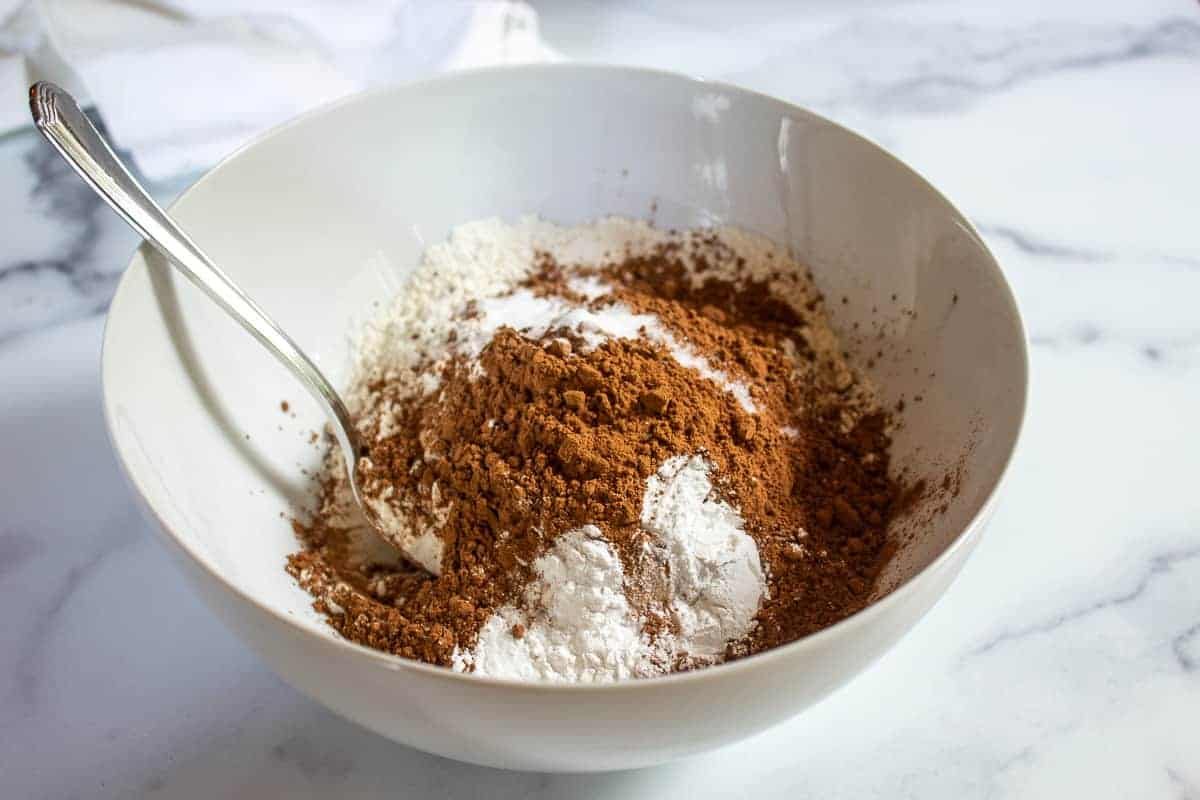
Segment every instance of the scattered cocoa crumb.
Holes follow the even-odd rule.
[[[563,392],[562,397],[567,407],[574,411],[582,411],[586,407],[587,395],[583,392],[579,390],[568,390]]]

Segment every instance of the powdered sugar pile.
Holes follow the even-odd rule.
[[[621,562],[598,528],[590,525],[560,535],[549,552],[537,559],[533,566],[538,578],[527,588],[522,608],[507,606],[495,613],[481,629],[476,645],[470,652],[455,652],[453,666],[461,672],[473,666],[475,674],[505,678],[592,682],[644,675],[653,672],[653,647],[624,594],[624,574]]]
[[[668,609],[678,631],[673,640],[675,655],[684,656],[692,665],[722,660],[727,645],[747,635],[767,588],[755,541],[744,532],[742,519],[735,509],[715,496],[709,477],[711,466],[700,456],[679,456],[667,461],[649,478],[641,512],[641,526],[653,535],[658,558],[666,563],[670,583]]]
[[[610,339],[634,339],[640,336],[651,342],[664,345],[680,364],[712,380],[735,397],[747,413],[756,413],[756,408],[748,386],[709,364],[705,358],[681,342],[651,314],[637,314],[620,304],[612,304],[596,310],[554,297],[540,297],[528,290],[517,291],[477,303],[479,315],[460,328],[455,348],[457,354],[475,358],[503,325],[513,327],[530,339],[538,339],[554,329],[568,329],[583,339],[589,350]],[[602,283],[574,281],[571,288],[578,286],[586,292],[598,295],[606,291]]]
[[[455,653],[454,668],[494,677],[579,682],[593,682],[665,673],[677,664],[696,666],[722,661],[728,645],[747,636],[767,588],[757,549],[735,509],[713,496],[708,464],[701,457],[670,458],[648,482],[641,513],[642,525],[652,536],[646,552],[667,577],[668,591],[653,609],[671,622],[670,629],[652,636],[645,633],[646,620],[632,608],[623,591],[626,578],[621,562],[596,526],[585,526],[558,537],[551,550],[533,564],[537,578],[527,589],[522,607],[504,606],[487,621],[472,651]]]

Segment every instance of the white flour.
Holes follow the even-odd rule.
[[[523,318],[530,311],[545,324],[547,312],[563,313],[552,300],[537,311],[521,300],[499,297],[534,272],[536,252],[547,252],[562,264],[581,263],[600,267],[619,262],[627,255],[648,255],[656,246],[673,241],[682,245],[677,254],[685,267],[693,262],[689,241],[638,220],[609,218],[574,227],[562,227],[531,216],[510,225],[494,218],[457,226],[446,241],[432,245],[395,300],[379,318],[368,324],[355,346],[357,360],[349,393],[353,411],[364,411],[373,401],[367,387],[380,378],[399,380],[415,394],[427,394],[437,390],[436,367],[459,350],[447,343],[448,333],[469,334],[458,315],[472,299],[490,310],[485,323],[493,332],[498,325],[536,328],[538,320]],[[791,260],[785,249],[762,237],[732,228],[722,228],[715,232],[741,262],[740,273],[719,273],[710,262],[708,274],[736,282],[748,278],[768,281],[772,289],[801,311],[814,296],[814,291],[797,271],[779,268]],[[725,374],[709,369],[703,359],[663,333],[658,340],[690,361],[687,365],[719,383],[732,383]],[[572,287],[591,300],[606,293],[603,284],[593,278],[573,282]],[[835,353],[837,342],[822,329],[814,332]],[[608,336],[634,336],[638,330],[620,326]],[[481,346],[473,338],[472,349]]]
[[[662,571],[668,594],[661,602],[673,629],[652,638],[643,632],[645,620],[635,614],[624,594],[625,575],[621,562],[595,526],[585,526],[558,537],[550,551],[533,563],[537,579],[528,587],[522,607],[505,606],[493,615],[481,631],[473,651],[454,653],[454,667],[462,672],[473,665],[475,674],[495,677],[575,682],[594,682],[667,673],[678,660],[693,666],[723,661],[727,645],[748,635],[767,588],[756,544],[744,531],[739,512],[713,496],[708,463],[698,456],[670,458],[648,481],[642,507],[642,525],[652,536],[648,555]],[[513,636],[516,625],[523,626],[523,636]]]
[[[642,528],[654,535],[655,544],[667,565],[670,590],[669,610],[679,629],[675,648],[696,663],[709,663],[722,660],[727,644],[748,634],[760,604],[768,592],[755,541],[745,531],[738,511],[714,496],[709,478],[710,465],[698,456],[677,456],[666,461],[648,480],[641,513]]]
[[[565,328],[577,333],[591,350],[609,339],[634,339],[640,337],[665,347],[680,364],[715,382],[735,397],[747,413],[756,413],[757,409],[746,384],[711,366],[705,358],[682,343],[652,314],[636,314],[622,304],[612,304],[597,310],[571,303],[558,297],[540,297],[525,289],[478,303],[480,316],[461,328],[456,346],[456,353],[470,357],[477,356],[492,339],[501,326],[510,326],[532,340],[539,339],[551,330]],[[597,297],[606,293],[603,285],[594,280],[580,286]]]
[[[620,561],[597,527],[588,525],[559,536],[551,550],[533,563],[537,578],[526,590],[524,608],[504,607],[494,614],[480,631],[476,646],[471,653],[456,652],[452,664],[461,672],[473,663],[475,674],[506,678],[579,682],[595,682],[652,674],[653,649],[624,595],[624,574]],[[516,624],[526,629],[520,638],[513,635]]]

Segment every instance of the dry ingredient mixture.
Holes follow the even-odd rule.
[[[823,298],[784,249],[738,229],[667,231],[619,218],[568,229],[529,217],[512,226],[493,219],[462,226],[429,252],[403,292],[362,338],[350,399],[366,446],[361,464],[369,506],[394,536],[387,545],[365,523],[351,496],[334,447],[327,452],[318,513],[296,528],[303,546],[287,566],[334,628],[348,639],[403,656],[489,676],[566,681],[603,681],[700,667],[771,648],[824,628],[864,606],[890,549],[886,530],[903,497],[888,471],[887,421],[866,381],[849,366],[822,313]]]

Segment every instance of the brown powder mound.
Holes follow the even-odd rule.
[[[367,428],[369,475],[438,523],[445,544],[442,574],[435,578],[402,566],[384,566],[351,556],[346,533],[322,519],[298,531],[306,547],[288,565],[342,636],[375,648],[446,665],[456,647],[469,648],[492,611],[515,598],[531,576],[528,566],[559,534],[587,523],[597,525],[622,558],[633,604],[646,607],[639,590],[654,594],[654,582],[639,560],[644,533],[638,523],[647,478],[673,456],[701,454],[713,465],[713,485],[743,517],[746,531],[755,540],[771,588],[749,640],[730,645],[729,658],[777,646],[827,626],[863,607],[888,552],[886,526],[897,509],[900,492],[889,476],[886,419],[849,390],[855,379],[841,361],[812,346],[805,316],[777,298],[764,283],[706,277],[704,263],[688,274],[668,247],[652,256],[627,260],[597,273],[616,288],[590,304],[595,310],[618,302],[636,312],[654,314],[677,338],[731,378],[748,384],[758,413],[749,414],[721,384],[679,364],[662,345],[640,340],[610,340],[588,351],[570,331],[555,331],[534,341],[503,327],[474,364],[458,360],[445,367],[439,394],[415,399],[384,383],[371,388],[396,408],[387,430]],[[567,287],[563,268],[544,257],[529,288],[585,303]],[[659,618],[650,627],[671,625]]]

